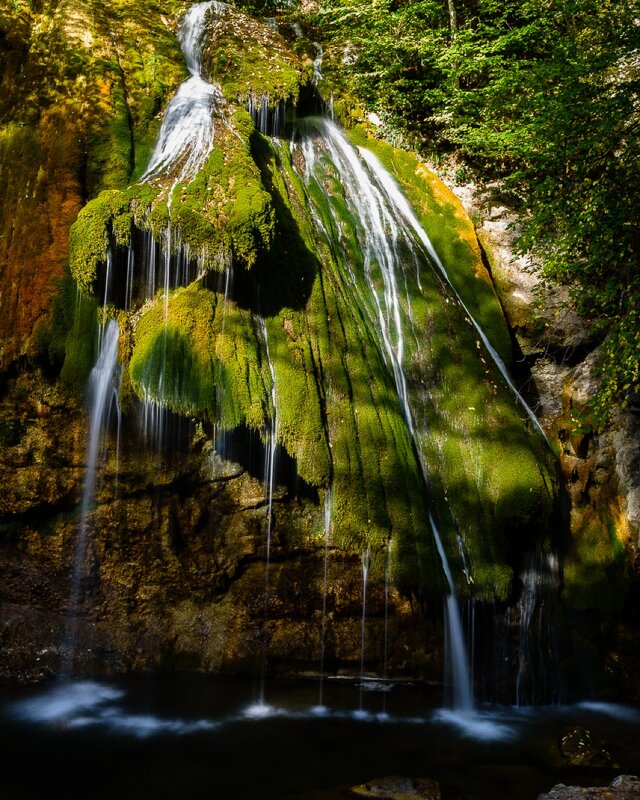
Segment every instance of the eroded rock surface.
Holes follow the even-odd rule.
[[[550,792],[538,796],[538,800],[638,800],[640,796],[640,780],[637,776],[621,775],[614,779],[609,787],[591,787],[585,788],[560,784],[553,787]]]

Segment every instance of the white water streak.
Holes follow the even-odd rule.
[[[429,514],[430,521],[436,545],[449,586],[449,592],[445,599],[445,618],[446,632],[445,647],[446,659],[450,665],[451,670],[453,693],[452,704],[455,711],[470,712],[474,709],[473,692],[470,675],[469,662],[464,639],[464,633],[453,578],[443,545],[434,518]]]

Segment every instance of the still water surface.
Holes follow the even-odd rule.
[[[396,685],[383,692],[378,681],[361,687],[347,681],[325,680],[322,688],[323,706],[317,707],[317,682],[268,683],[264,703],[257,702],[257,685],[247,680],[177,675],[49,684],[36,688],[0,689],[0,755],[3,797],[27,800],[57,795],[67,798],[133,798],[235,800],[270,798],[281,800],[336,800],[347,796],[347,787],[390,774],[438,779],[444,800],[532,800],[558,782],[582,785],[605,785],[619,773],[640,774],[640,710],[617,704],[596,703],[540,708],[482,707],[468,716],[439,709],[428,686]],[[561,738],[578,724],[604,742],[614,767],[568,767],[560,749]]]

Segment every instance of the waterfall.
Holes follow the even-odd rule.
[[[140,181],[148,181],[173,171],[179,166],[176,182],[180,183],[193,178],[205,163],[213,147],[214,141],[213,111],[223,106],[224,100],[220,87],[205,80],[201,74],[201,57],[207,15],[213,10],[218,10],[221,4],[214,2],[205,2],[193,5],[185,15],[178,37],[190,75],[180,86],[166,109],[158,139],[146,170]]]
[[[388,677],[388,626],[390,581],[392,544],[392,539],[390,538],[387,546],[385,570],[384,601],[384,627],[383,650],[383,666],[382,685],[383,691],[382,714],[386,716],[386,691],[392,687],[387,683]]]
[[[317,43],[313,41],[313,45],[316,51],[316,55],[313,62],[313,85],[317,87],[320,81],[323,80],[322,68],[323,58],[323,48]]]
[[[396,255],[398,240],[402,233],[382,192],[371,180],[357,152],[344,137],[337,126],[327,120],[314,120],[313,124],[322,134],[322,140],[348,189],[355,217],[362,227],[360,236],[364,259],[364,270],[374,308],[371,321],[381,335],[383,356],[393,377],[404,417],[412,439],[415,437],[406,379],[403,367],[404,341],[400,292],[397,279],[398,263]],[[305,180],[313,180],[313,170],[317,155],[311,135],[302,139],[302,148],[306,165]],[[381,295],[376,288],[374,271],[378,268],[385,286]],[[351,269],[349,275],[355,291],[360,294],[355,275]],[[324,229],[325,238],[331,239],[330,233]],[[366,300],[361,297],[362,304],[366,307]]]
[[[257,95],[251,93],[248,98],[246,103],[246,107],[250,114],[256,129],[261,133],[267,136],[276,137],[281,137],[284,132],[286,113],[286,104],[284,100],[277,100],[272,104],[268,94],[263,94]]]

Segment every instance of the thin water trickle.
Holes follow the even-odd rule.
[[[464,631],[458,604],[453,577],[435,521],[430,514],[430,521],[436,545],[449,586],[449,592],[445,598],[445,657],[450,669],[452,681],[452,706],[454,711],[466,713],[473,711],[474,706],[469,664],[464,636]]]
[[[323,590],[322,613],[322,620],[320,642],[320,671],[319,686],[318,709],[324,708],[323,701],[325,648],[326,624],[327,596],[328,562],[328,552],[332,513],[332,505],[331,488],[326,490],[325,498],[324,517],[324,531],[325,535],[324,544],[323,573]]]
[[[313,62],[313,85],[317,87],[319,83],[323,78],[322,70],[323,56],[324,55],[322,46],[313,41],[313,45],[316,51],[316,55]]]
[[[273,497],[275,485],[276,465],[276,456],[278,433],[276,378],[275,368],[270,354],[268,332],[264,318],[260,316],[259,321],[261,338],[271,378],[271,417],[266,435],[264,481],[267,494],[267,522],[266,545],[263,635],[263,655],[260,682],[260,690],[259,701],[260,705],[265,705],[265,683],[266,663],[268,643],[267,638],[268,607],[270,588],[270,571],[271,545],[273,518]]]
[[[382,713],[386,714],[386,694],[388,675],[388,623],[389,601],[389,594],[391,578],[391,567],[392,539],[390,538],[387,545],[385,572],[384,603],[384,628],[383,661],[383,682],[384,690],[382,700]]]
[[[367,599],[368,579],[370,563],[370,552],[368,548],[362,555],[362,607],[361,630],[361,643],[359,693],[359,712],[363,714],[364,674],[365,648],[366,620],[366,611]]]
[[[559,656],[554,634],[554,610],[560,582],[557,559],[552,552],[542,550],[530,554],[521,576],[522,589],[518,604],[518,670],[516,678],[516,706],[540,703],[559,702],[562,694],[559,676]]]

